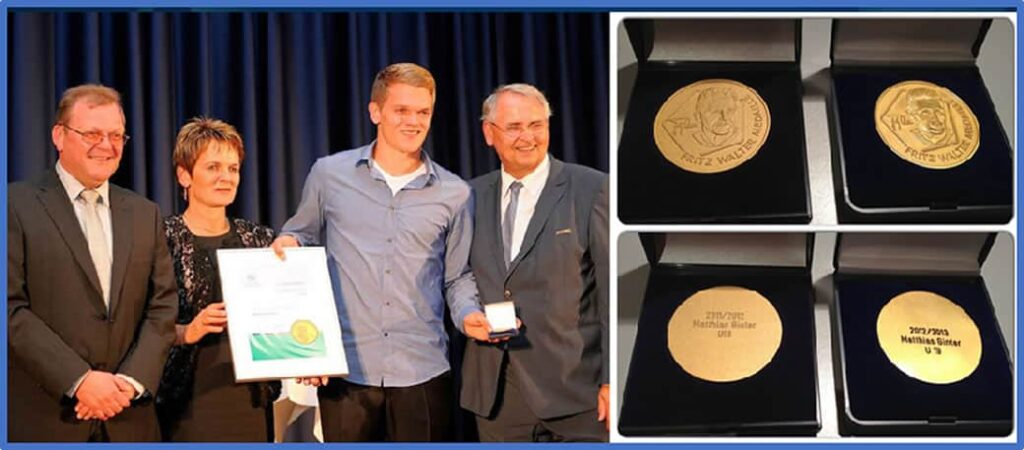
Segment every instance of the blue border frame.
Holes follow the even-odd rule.
[[[296,0],[219,0],[215,9],[199,0],[98,0],[86,5],[80,0],[0,0],[0,76],[4,81],[0,87],[0,142],[3,147],[0,168],[5,181],[0,192],[6,195],[8,127],[8,9],[139,9],[142,2],[147,8],[207,10],[268,9],[296,9],[458,11],[523,11],[701,11],[844,12],[849,11],[900,12],[1016,11],[1017,27],[1024,25],[1024,4],[1009,0],[969,2],[965,0],[710,0],[463,0]],[[841,446],[851,449],[909,448],[954,450],[982,446],[995,449],[1020,449],[1023,435],[1020,409],[1024,396],[1017,388],[1017,442],[984,444],[964,443],[869,443],[848,439],[842,442],[760,443],[722,443],[650,444],[579,444],[576,448],[658,448],[750,449],[755,444],[760,449],[774,450],[793,447],[819,449]],[[124,448],[252,448],[254,444],[10,444],[0,440],[3,449],[34,449],[51,448],[74,449],[119,447]],[[413,447],[420,448],[487,448],[493,445],[466,443],[422,444],[361,444],[342,444],[344,449],[399,448]],[[7,437],[7,370],[0,370],[0,437]],[[1017,34],[1016,71],[1021,75],[1024,56],[1024,34],[1016,30]],[[1024,115],[1017,113],[1015,148],[1020,149],[1023,143]],[[0,339],[0,367],[7,367],[6,331]],[[1018,183],[1017,206],[1021,205],[1020,180],[1024,179],[1024,165],[1018,162],[1017,177]],[[311,444],[274,444],[274,448],[307,448]],[[1017,105],[1024,105],[1024,97],[1018,81],[1016,88]],[[1017,213],[1017,236],[1024,234],[1024,222]],[[504,444],[503,448],[535,448],[530,444]],[[1024,352],[1016,342],[1014,359],[1019,362]],[[0,214],[0,227],[7,228],[7,212]],[[7,314],[0,317],[0,329],[7,330]],[[1015,330],[1022,330],[1021,314],[1017,314]],[[1016,276],[1019,281],[1024,273],[1018,262]],[[1,195],[0,202],[6,212],[7,196]],[[1017,256],[1022,252],[1020,239],[1015,242]],[[0,241],[0,251],[6,252],[7,240]],[[6,273],[8,263],[5,257],[0,264]],[[1021,385],[1021,372],[1016,373],[1017,384]],[[1015,312],[1022,304],[1017,297]]]

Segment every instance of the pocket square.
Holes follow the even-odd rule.
[[[572,233],[572,229],[570,228],[563,228],[565,229],[556,230],[555,233],[556,237],[558,235],[570,234]]]

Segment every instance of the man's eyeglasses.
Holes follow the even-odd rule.
[[[515,140],[522,136],[522,134],[528,131],[532,133],[535,136],[548,131],[549,123],[546,119],[543,121],[536,121],[524,126],[520,124],[514,124],[504,128],[492,121],[488,121],[486,122],[506,135],[510,139]]]
[[[110,141],[112,145],[119,147],[123,146],[130,138],[130,136],[126,134],[117,132],[105,133],[98,131],[80,131],[65,124],[61,124],[61,126],[82,136],[83,140],[90,145],[97,145],[103,142],[104,136]]]

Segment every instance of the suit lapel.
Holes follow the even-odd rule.
[[[497,237],[495,239],[491,239],[490,252],[497,262],[497,267],[507,270],[504,259],[504,253],[501,224],[501,177],[499,171],[493,182],[488,184],[488,190],[481,193],[481,198],[480,211],[483,213],[480,221],[477,225],[483,232]]]
[[[111,218],[111,224],[113,240],[113,252],[110,288],[110,314],[113,315],[119,302],[121,289],[127,269],[133,239],[132,212],[123,195],[111,186],[110,192]]]
[[[566,191],[568,179],[563,169],[563,164],[552,157],[550,161],[550,172],[545,186],[542,191],[528,226],[517,256],[510,265],[507,276],[510,276],[515,270],[520,262],[532,249],[545,226],[555,206],[561,199]]]
[[[106,313],[106,306],[103,302],[102,292],[96,271],[89,252],[86,239],[66,193],[55,173],[47,172],[40,185],[39,198],[40,203],[56,226],[62,239],[70,250],[75,260],[85,274],[97,294],[88,296],[91,302],[100,314]]]

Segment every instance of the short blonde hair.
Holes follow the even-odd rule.
[[[431,73],[426,69],[414,63],[396,63],[386,67],[376,74],[371,91],[371,101],[379,105],[383,105],[386,99],[387,92],[387,88],[394,84],[405,84],[419,88],[426,88],[430,93],[433,101],[435,97],[435,90],[436,86],[435,81]]]
[[[191,174],[197,160],[211,142],[220,142],[228,145],[237,152],[240,163],[244,158],[245,154],[243,142],[241,137],[232,125],[217,119],[205,117],[195,117],[185,124],[178,133],[173,154],[175,165],[183,168]]]
[[[70,117],[71,110],[77,102],[82,101],[86,102],[89,106],[101,106],[109,104],[117,104],[122,111],[122,120],[124,123],[124,114],[120,94],[114,89],[98,84],[84,84],[69,88],[64,91],[57,107],[54,121],[54,125],[66,125]]]
[[[488,121],[493,119],[492,115],[497,103],[499,97],[505,93],[514,93],[535,99],[543,105],[546,117],[549,118],[553,115],[549,102],[541,91],[532,85],[524,83],[515,83],[500,86],[493,91],[484,101],[482,107],[481,121]]]

